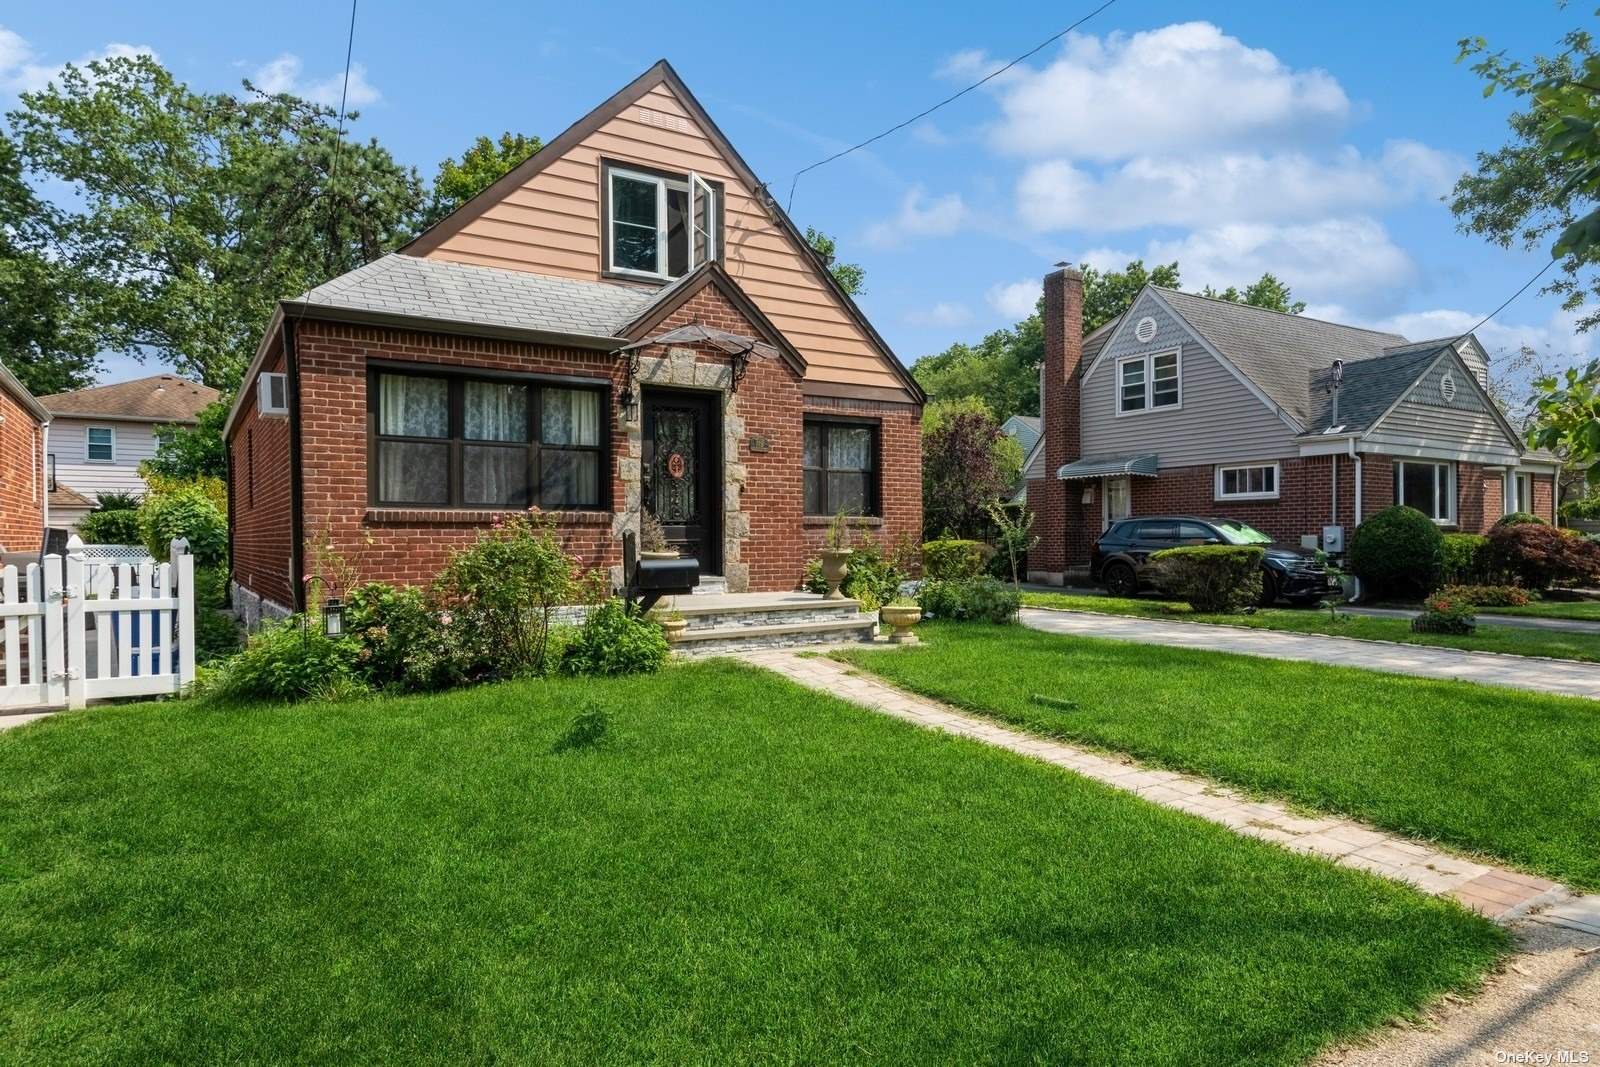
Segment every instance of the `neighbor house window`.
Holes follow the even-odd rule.
[[[47,490],[53,492],[57,490],[56,469],[56,455],[52,453],[47,456]]]
[[[804,501],[806,513],[812,515],[833,515],[843,511],[849,514],[878,514],[878,497],[876,481],[878,442],[878,428],[876,424],[815,420],[807,419],[804,428]]]
[[[1117,413],[1122,414],[1178,406],[1181,401],[1181,368],[1179,351],[1174,350],[1124,359],[1118,362],[1117,395]]]
[[[538,506],[549,510],[602,507],[603,391],[595,388],[576,388],[525,381],[378,372],[370,389],[373,423],[371,498],[379,505],[516,509]]]
[[[1276,499],[1279,495],[1279,465],[1271,464],[1217,467],[1215,498],[1219,500],[1255,500]]]
[[[1454,518],[1455,477],[1453,464],[1405,461],[1394,463],[1394,495],[1396,503],[1414,508],[1440,523],[1451,523]]]
[[[1506,513],[1531,511],[1532,503],[1531,474],[1514,472],[1507,475],[1505,484],[1507,489],[1505,504]]]
[[[717,257],[718,190],[694,173],[678,176],[614,167],[606,171],[608,213],[607,224],[607,269],[614,273],[654,278],[675,278]]]
[[[115,463],[115,436],[114,429],[110,427],[89,427],[86,431],[86,460],[90,462],[103,463]]]

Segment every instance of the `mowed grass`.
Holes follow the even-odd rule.
[[[1407,619],[1369,617],[1341,612],[1336,619],[1325,609],[1259,609],[1249,614],[1213,615],[1194,612],[1187,604],[1150,598],[1115,598],[1087,594],[1024,592],[1023,606],[1099,613],[1196,623],[1225,625],[1501,653],[1600,662],[1600,635],[1523,629],[1480,622],[1474,634],[1466,635],[1414,633]],[[1483,614],[1503,612],[1498,609],[1480,609]]]
[[[729,662],[676,666],[653,678],[498,685],[441,696],[318,706],[227,709],[150,705],[67,714],[0,737],[0,1063],[360,1062],[955,1063],[1010,1062],[1285,1064],[1475,980],[1506,946],[1503,932],[1449,903],[1254,841],[1006,752],[909,726]],[[604,708],[612,725],[597,747],[551,751],[581,707]]]
[[[922,648],[841,652],[837,655],[900,686],[1048,735],[1127,753],[1142,760],[1207,776],[1329,812],[1349,814],[1390,830],[1479,852],[1579,887],[1600,886],[1600,702],[1305,663],[1049,634],[1022,626],[924,623]]]

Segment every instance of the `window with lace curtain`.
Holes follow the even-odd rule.
[[[563,510],[603,507],[603,390],[542,383],[524,379],[494,379],[383,370],[374,373],[368,386],[372,429],[369,495],[375,505],[509,509],[541,508]]]
[[[879,496],[877,482],[878,424],[807,418],[804,425],[804,502],[806,515],[833,515],[841,511],[857,515],[879,515]]]

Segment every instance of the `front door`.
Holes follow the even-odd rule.
[[[1131,483],[1127,476],[1102,479],[1102,531],[1109,528],[1111,524],[1131,516]]]
[[[647,389],[644,394],[642,477],[642,504],[662,522],[667,539],[685,555],[698,559],[701,574],[721,574],[721,430],[718,397],[711,394]]]

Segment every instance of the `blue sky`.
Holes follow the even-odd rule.
[[[1016,321],[1054,261],[1180,260],[1185,286],[1244,284],[1271,268],[1323,317],[1383,326],[1420,338],[1461,330],[1495,307],[1543,264],[1539,253],[1505,252],[1457,232],[1439,197],[1476,151],[1503,144],[1508,101],[1483,98],[1474,75],[1454,62],[1459,37],[1480,34],[1517,56],[1550,49],[1585,13],[1546,1],[1292,5],[1275,2],[1186,3],[1122,0],[1070,38],[913,128],[803,177],[792,207],[795,220],[836,234],[844,256],[867,267],[866,311],[904,361]],[[364,0],[355,36],[357,135],[376,137],[426,177],[476,135],[510,129],[550,138],[661,56],[669,59],[756,170],[783,199],[796,169],[909,116],[1058,30],[1097,5],[729,4],[428,4]],[[28,6],[0,17],[0,108],[64,63],[115,50],[153,50],[178,76],[203,89],[235,88],[244,76],[336,101],[349,10],[337,2],[255,5],[84,3]],[[1528,342],[1578,359],[1592,347],[1552,299],[1530,292],[1479,335],[1492,349]],[[106,381],[139,370],[121,359],[108,362]]]

